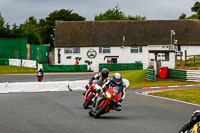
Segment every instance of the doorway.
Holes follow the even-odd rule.
[[[117,58],[112,58],[111,61],[111,63],[117,63]]]

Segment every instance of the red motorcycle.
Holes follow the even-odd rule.
[[[42,82],[43,78],[43,76],[42,72],[38,72],[37,75],[38,82]]]
[[[83,104],[84,109],[86,109],[90,106],[88,105],[91,105],[95,99],[96,93],[97,95],[97,90],[101,89],[101,87],[103,83],[103,82],[99,80],[95,80],[93,83],[86,92],[85,95],[85,100]]]
[[[114,109],[114,110],[116,109],[116,105],[120,100],[121,94],[118,92],[120,92],[120,88],[118,87],[109,87],[111,88],[107,89],[105,93],[103,92],[101,96],[103,96],[102,100],[103,101],[99,102],[97,110],[94,113],[94,108],[89,111],[89,115],[91,116],[95,116],[93,117],[96,118],[100,117],[100,115],[105,114],[109,112],[109,110]]]

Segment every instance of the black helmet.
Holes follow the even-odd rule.
[[[101,72],[102,77],[106,78],[106,76],[107,78],[109,74],[109,70],[107,68],[103,68]]]
[[[113,79],[116,84],[120,84],[121,80],[122,82],[122,77],[120,73],[114,73],[113,78]]]

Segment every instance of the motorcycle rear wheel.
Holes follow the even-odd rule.
[[[92,117],[94,116],[93,108],[91,109],[90,110],[88,114]]]

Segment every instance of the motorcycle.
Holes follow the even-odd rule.
[[[192,128],[184,132],[185,133],[200,133],[200,121],[195,124],[194,125]]]
[[[43,78],[43,76],[42,72],[38,72],[37,75],[38,82],[42,82]]]
[[[119,93],[120,89],[117,85],[117,87],[112,87],[112,86],[108,89],[107,89],[105,93],[103,91],[102,95],[99,96],[102,96],[102,100],[99,102],[98,107],[94,113],[94,107],[89,111],[89,115],[94,117],[95,118],[101,117],[99,116],[107,113],[111,110],[111,109],[116,110],[116,106],[117,104],[120,100],[121,94]]]
[[[93,83],[86,92],[85,95],[85,99],[83,105],[84,109],[87,109],[94,101],[96,97],[97,91],[97,90],[101,89],[101,87],[103,84],[103,82],[99,80],[95,80]]]

